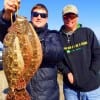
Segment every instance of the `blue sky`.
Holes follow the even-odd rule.
[[[19,14],[28,18],[29,21],[30,19],[30,12],[32,7],[37,3],[42,3],[46,5],[49,11],[49,20],[48,18],[49,28],[51,29],[55,29],[59,30],[60,26],[63,24],[62,21],[62,10],[65,5],[70,4],[74,4],[78,7],[79,11],[79,23],[83,24],[83,26],[85,26],[89,27],[94,31],[97,36],[97,37],[100,41],[100,0],[21,0],[21,7],[19,11]],[[3,4],[4,0],[0,0],[0,10],[2,10],[3,6]]]

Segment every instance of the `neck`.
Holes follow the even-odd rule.
[[[73,32],[77,29],[77,25],[73,26],[75,27],[66,27],[65,25],[65,32]]]

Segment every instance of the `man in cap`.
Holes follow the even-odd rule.
[[[62,12],[62,16],[64,24],[61,28],[60,30],[62,43],[63,44],[64,52],[64,58],[62,62],[60,63],[59,64],[60,70],[62,71],[63,75],[63,81],[64,85],[63,86],[65,98],[65,100],[100,100],[100,62],[100,46],[96,37],[93,31],[89,28],[83,27],[79,24],[78,23],[78,17],[79,15],[77,7],[71,4],[64,7]]]

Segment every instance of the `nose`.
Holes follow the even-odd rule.
[[[41,18],[40,13],[37,17],[37,18]]]

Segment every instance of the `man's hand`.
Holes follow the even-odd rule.
[[[20,0],[5,0],[4,3],[4,7],[5,13],[4,11],[3,18],[6,20],[10,20],[11,16],[11,12],[13,14],[19,9],[20,5]]]
[[[72,73],[70,73],[72,72],[68,73],[68,74],[67,76],[69,81],[72,85],[74,82],[74,78]]]

